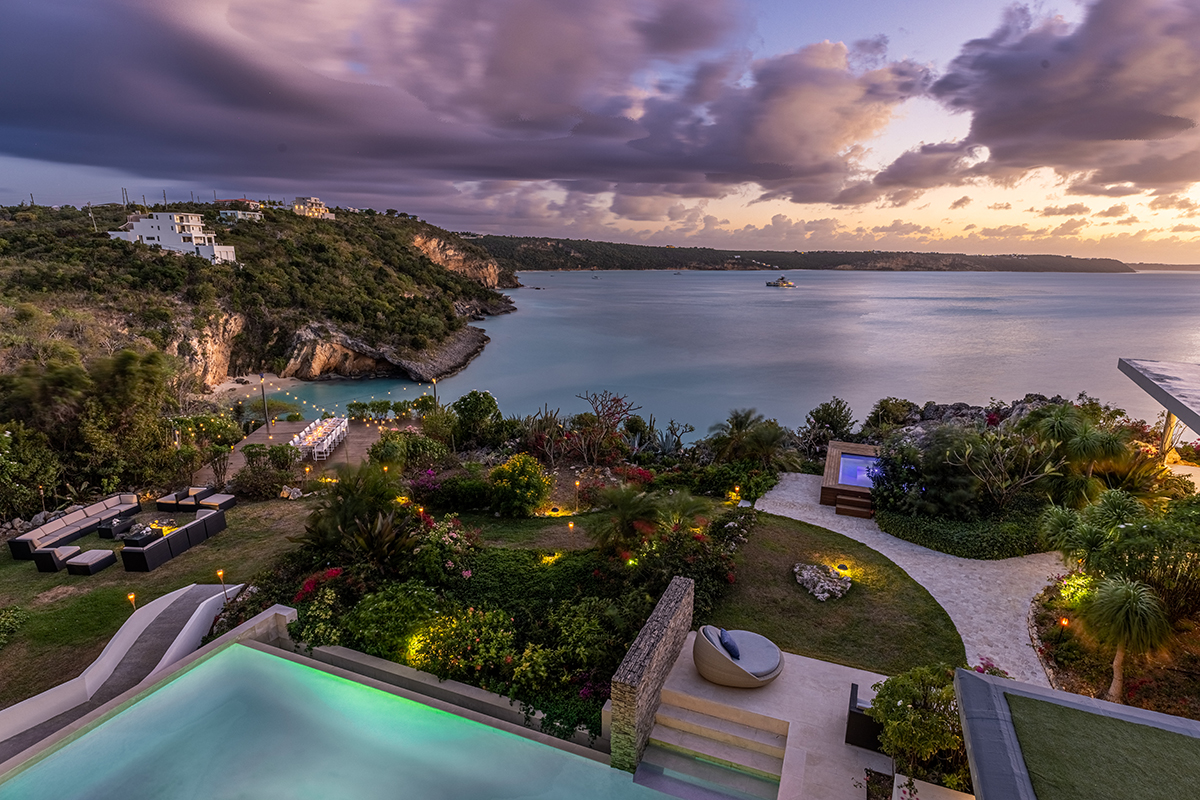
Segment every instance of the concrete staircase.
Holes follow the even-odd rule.
[[[669,777],[729,797],[775,800],[783,767],[788,725],[783,721],[695,696],[663,689],[662,699],[650,737],[650,746],[642,762],[648,771],[657,770]],[[703,793],[687,795],[656,787],[680,797],[706,797]]]
[[[869,519],[874,517],[874,511],[873,504],[869,497],[863,497],[858,495],[838,494],[836,498],[835,513],[839,515],[850,516]]]

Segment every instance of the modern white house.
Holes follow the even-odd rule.
[[[296,197],[292,209],[296,214],[312,218],[335,220],[335,215],[329,211],[327,207],[319,198],[313,197]]]
[[[263,217],[262,213],[258,211],[224,210],[220,210],[219,214],[222,220],[231,224],[240,221],[262,221]]]
[[[172,212],[142,214],[131,214],[118,231],[108,231],[110,238],[156,245],[175,252],[193,254],[207,259],[215,263],[235,261],[234,247],[216,244],[214,233],[204,229],[202,216],[198,214]]]

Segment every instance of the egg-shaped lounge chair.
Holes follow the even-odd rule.
[[[780,649],[768,639],[756,633],[740,630],[726,631],[727,635],[732,639],[738,651],[738,658],[734,658],[722,644],[720,638],[720,629],[706,625],[701,627],[694,638],[693,651],[693,660],[700,675],[707,680],[718,685],[741,688],[758,688],[770,683],[782,673],[784,662]]]

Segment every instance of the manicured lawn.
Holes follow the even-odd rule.
[[[543,549],[585,549],[593,546],[584,531],[590,514],[561,517],[538,517],[519,519],[499,517],[486,513],[463,513],[458,516],[465,527],[480,529],[482,541],[486,544],[495,546]],[[574,529],[569,528],[570,523],[574,523]]]
[[[1166,800],[1195,796],[1200,780],[1200,739],[1016,695],[1006,695],[1024,760],[1038,800],[1090,800],[1097,797]]]
[[[739,554],[737,581],[709,619],[695,621],[758,632],[776,642],[784,651],[891,675],[919,665],[941,662],[965,664],[965,649],[952,621],[929,593],[886,557],[860,543],[823,528],[777,516],[760,513],[759,522]],[[819,602],[796,582],[791,568],[798,562],[848,565],[853,588],[842,598]]]
[[[241,505],[227,512],[228,530],[150,573],[127,573],[119,563],[93,576],[38,572],[32,561],[14,561],[5,545],[0,556],[0,607],[16,605],[30,612],[30,619],[0,652],[0,708],[14,704],[80,674],[101,652],[105,644],[133,612],[126,595],[134,591],[139,606],[167,593],[193,583],[217,583],[216,571],[223,568],[227,585],[241,583],[295,545],[285,537],[301,532],[310,504],[303,502],[268,501]],[[114,543],[93,533],[73,543],[85,549],[114,548]],[[154,512],[144,512],[141,517],[154,518]],[[191,516],[181,515],[180,522]]]

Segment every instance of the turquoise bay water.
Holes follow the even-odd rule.
[[[392,800],[507,799],[653,800],[664,795],[633,783],[631,776],[593,761],[241,645],[232,645],[135,703],[0,786],[0,796],[8,800],[324,800]]]
[[[753,407],[786,425],[799,426],[810,409],[836,395],[851,403],[860,421],[879,397],[896,396],[915,401],[986,403],[993,397],[1008,402],[1031,392],[1072,397],[1084,390],[1152,421],[1161,408],[1116,370],[1118,357],[1200,362],[1200,273],[1097,274],[786,272],[797,288],[779,289],[764,286],[777,272],[651,272],[521,273],[522,289],[510,291],[519,311],[479,323],[493,340],[465,371],[437,384],[439,399],[452,399],[474,388],[492,391],[505,414],[531,414],[546,404],[572,414],[587,409],[575,394],[606,389],[628,395],[661,424],[671,418],[692,423],[702,433],[735,408]],[[337,410],[350,400],[375,397],[409,398],[431,389],[410,381],[315,382],[290,391],[312,405]]]

